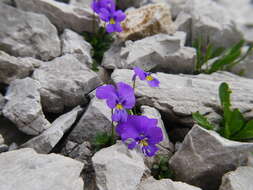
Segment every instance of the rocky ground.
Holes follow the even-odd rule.
[[[229,47],[242,39],[249,43],[253,42],[253,4],[251,0],[230,1],[223,0],[120,0],[118,7],[125,10],[127,18],[122,24],[124,31],[114,36],[115,41],[104,55],[99,71],[92,71],[92,46],[82,37],[82,32],[94,32],[101,24],[90,8],[90,0],[71,0],[68,4],[52,0],[2,0],[0,4],[0,190],[177,190],[253,190],[253,142],[237,142],[225,139],[213,131],[209,131],[195,124],[190,114],[197,111],[207,116],[209,120],[217,124],[221,121],[221,110],[217,91],[221,82],[227,82],[233,91],[232,98],[233,105],[241,110],[247,119],[253,119],[253,55],[248,56],[242,63],[233,68],[234,74],[244,68],[244,76],[240,76],[224,71],[209,75],[205,74],[194,75],[195,64],[197,56],[196,49],[190,45],[201,35],[204,43],[210,42],[216,46]],[[164,141],[159,144],[159,154],[170,158],[168,162],[173,173],[174,178],[157,180],[151,174],[151,168],[158,158],[146,158],[137,150],[130,150],[120,141],[113,145],[95,152],[93,145],[94,136],[101,132],[109,132],[111,128],[111,111],[102,100],[97,99],[94,94],[94,90],[103,84],[123,81],[132,84],[133,66],[138,66],[148,71],[153,71],[160,82],[160,88],[149,88],[143,81],[137,81],[136,97],[140,112],[151,118],[157,118],[164,133]]]

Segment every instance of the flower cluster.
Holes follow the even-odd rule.
[[[136,147],[140,147],[145,156],[154,156],[158,149],[156,145],[163,140],[163,134],[161,129],[157,125],[157,119],[151,119],[145,116],[137,115],[129,115],[127,110],[134,108],[136,102],[134,92],[135,85],[131,86],[122,82],[118,82],[115,86],[111,85],[105,85],[97,88],[96,93],[96,97],[100,99],[105,99],[108,106],[113,110],[112,115],[112,121],[117,122],[116,131],[121,138],[124,143],[126,143],[129,149],[132,149]],[[144,72],[141,68],[135,67],[134,70],[134,74],[132,79],[135,83],[137,76],[142,80],[146,80],[151,87],[158,87],[160,82],[155,78],[151,76],[151,73]]]
[[[110,33],[115,32],[121,32],[122,30],[121,24],[120,24],[126,17],[126,16],[122,10],[116,10],[116,5],[114,1],[115,0],[93,0],[91,7],[95,13],[96,13],[99,15],[100,19],[107,23],[106,27],[106,31]]]

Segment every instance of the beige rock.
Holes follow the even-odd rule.
[[[170,9],[168,5],[160,3],[156,3],[158,4],[152,4],[144,6],[138,9],[132,9],[126,12],[127,17],[126,18],[122,24],[123,29],[124,31],[118,34],[119,38],[123,39],[124,40],[134,40],[160,33],[173,34],[175,33],[175,26],[172,20]]]

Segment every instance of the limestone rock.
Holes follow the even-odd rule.
[[[0,3],[0,49],[14,56],[29,57],[35,57],[39,59],[45,60],[49,60],[60,55],[61,51],[60,45],[60,41],[58,37],[56,29],[45,16],[29,12],[25,12],[10,6]]]
[[[47,190],[51,189],[58,190],[83,190],[83,182],[80,176],[82,170],[83,164],[79,162],[66,157],[54,154],[45,155],[43,154],[38,154],[32,149],[22,149],[0,154],[0,163],[1,167],[0,174],[0,181],[4,182],[0,184],[0,189],[9,190],[13,190],[14,187],[17,190]]]
[[[80,63],[72,54],[68,54],[61,57],[55,59],[49,62],[45,62],[42,66],[33,73],[33,78],[41,83],[41,87],[40,92],[41,94],[43,109],[48,112],[58,113],[62,113],[65,107],[74,107],[78,105],[83,104],[87,102],[85,95],[87,94],[101,84],[99,77],[84,64]]]
[[[107,106],[105,101],[104,100],[100,100],[94,97],[91,101],[86,111],[72,131],[68,137],[69,138],[67,139],[80,144],[85,141],[89,141],[93,140],[93,139],[97,133],[108,132],[112,131],[111,130],[111,109]]]
[[[73,125],[77,118],[80,111],[81,112],[82,110],[79,105],[78,107],[77,107],[71,111],[63,115],[58,118],[53,122],[51,127],[45,131],[40,135],[30,140],[20,147],[33,148],[36,152],[40,153],[44,153],[45,154],[50,152],[61,139],[63,136],[70,128]]]
[[[40,87],[40,83],[30,78],[26,78],[24,79],[17,79],[10,84],[9,88],[5,97],[7,101],[6,105],[4,107],[3,111],[3,115],[11,121],[17,126],[19,130],[29,135],[37,135],[41,133],[50,127],[50,123],[46,120],[44,115],[42,111],[40,95],[39,91]]]
[[[171,16],[170,9],[166,4],[161,4],[157,3],[159,4],[153,4],[147,5],[135,10],[130,10],[126,12],[126,18],[122,23],[123,32],[119,33],[118,35],[121,39],[128,40],[134,40],[142,38],[156,34],[161,33],[171,34],[175,33],[175,27],[172,20]]]
[[[16,79],[19,79],[24,78],[28,76],[33,72],[35,68],[39,67],[41,63],[40,61],[32,58],[20,58],[22,57],[17,58],[9,55],[2,51],[0,51],[0,83],[9,84],[10,84],[10,82]]]
[[[82,7],[89,8],[92,2],[92,0],[70,0],[69,3],[69,4],[77,7],[81,7],[82,9]]]
[[[77,32],[95,32],[92,30],[97,28],[98,24],[97,16],[93,16],[93,13],[91,9],[87,8],[81,8],[70,5],[64,3],[58,2],[51,0],[15,0],[17,7],[23,10],[42,14],[46,15],[51,22],[60,30],[58,31],[62,31],[67,28],[71,29]]]
[[[252,190],[253,186],[253,168],[251,167],[240,167],[233,171],[228,173],[224,175],[222,179],[222,183],[219,189],[220,190]]]
[[[88,65],[90,65],[92,64],[91,51],[92,48],[90,44],[83,39],[85,38],[76,33],[66,28],[61,36],[62,50],[62,54],[71,54],[75,56],[79,61]]]
[[[2,113],[2,110],[5,104],[5,100],[2,94],[0,92],[0,117]]]
[[[144,81],[137,80],[135,93],[136,93],[138,105],[148,105],[154,107],[164,114],[168,119],[185,125],[191,127],[193,124],[191,117],[192,112],[200,111],[199,112],[207,115],[214,113],[220,109],[220,104],[218,94],[219,85],[223,82],[227,82],[232,90],[231,101],[233,106],[240,109],[244,113],[248,113],[252,110],[253,104],[251,97],[253,90],[253,81],[250,79],[243,78],[227,72],[219,72],[209,75],[202,74],[198,75],[176,75],[160,73],[154,74],[160,81],[160,88],[152,88]],[[122,69],[120,70],[115,70],[111,75],[114,82],[118,82],[123,81],[132,85],[132,81],[133,71]],[[251,114],[248,118],[253,118],[252,111]]]
[[[202,188],[206,190],[217,190],[221,181],[222,176],[226,173],[230,171],[234,170],[239,166],[245,165],[247,161],[247,156],[249,152],[253,151],[253,143],[246,143],[231,141],[222,137],[214,131],[209,131],[203,128],[198,126],[194,126],[185,138],[181,147],[174,155],[170,160],[170,165],[174,172],[176,180],[185,182]]]
[[[189,185],[185,183],[179,182],[175,182],[169,179],[155,180],[154,178],[150,177],[142,182],[139,186],[137,190],[201,190],[200,188]]]
[[[137,186],[140,182],[142,177],[147,171],[141,153],[139,153],[134,150],[128,150],[126,146],[122,143],[118,143],[110,147],[102,149],[93,156],[92,159],[93,166],[95,170],[97,187],[98,187],[98,190],[136,190]]]
[[[147,71],[159,71],[171,73],[193,73],[195,61],[196,53],[195,49],[188,47],[184,47],[185,40],[186,36],[184,32],[178,32],[171,36],[166,34],[159,34],[136,41],[135,42],[129,41],[126,42],[126,47],[122,47],[121,50],[115,48],[120,48],[121,44],[116,44],[105,54],[102,65],[108,69],[113,69],[117,68],[124,69],[128,68],[129,69],[134,68],[132,67],[137,66]]]

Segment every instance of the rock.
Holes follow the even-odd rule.
[[[80,7],[83,8],[81,7],[90,8],[90,6],[92,2],[92,0],[70,0],[69,3],[69,4],[77,7]]]
[[[88,68],[85,64],[80,63],[72,54],[68,54],[61,57],[55,59],[49,62],[45,62],[41,67],[34,72],[32,77],[36,80],[40,82],[41,86],[40,92],[41,94],[43,109],[48,112],[57,113],[62,113],[66,107],[74,107],[81,104],[85,104],[87,102],[86,95],[87,94],[101,84],[101,82],[97,74],[90,70]]]
[[[39,59],[45,60],[49,60],[60,55],[61,51],[60,45],[60,41],[58,37],[56,29],[45,16],[29,12],[25,12],[21,10],[15,8],[1,3],[0,6],[0,49],[14,56],[29,57],[35,57]]]
[[[3,110],[3,115],[15,124],[19,130],[29,135],[38,135],[51,126],[49,122],[46,119],[42,111],[40,95],[39,91],[40,87],[40,83],[30,78],[26,78],[24,79],[17,79],[11,83],[7,92],[5,98],[7,102]]]
[[[6,152],[10,149],[9,148],[6,144],[0,144],[0,153]]]
[[[201,189],[187,184],[185,183],[179,182],[175,182],[169,179],[155,180],[154,178],[150,177],[142,182],[139,186],[137,190],[201,190]]]
[[[197,39],[202,38],[202,42],[205,43],[209,42],[216,47],[229,47],[240,41],[243,37],[239,29],[236,25],[231,16],[226,9],[211,0],[201,0],[203,1],[195,0],[188,0],[183,11],[185,13],[191,15],[191,34],[190,32],[192,41],[199,40]],[[184,31],[187,32],[189,31]]]
[[[219,113],[220,107],[218,92],[219,85],[223,82],[227,82],[232,90],[231,100],[233,107],[238,108],[244,113],[251,111],[253,106],[253,103],[250,97],[253,92],[253,80],[240,77],[230,73],[224,72],[219,72],[209,75],[202,74],[198,75],[177,75],[158,73],[154,76],[160,80],[160,88],[153,88],[149,87],[146,81],[140,81],[139,78],[136,82],[136,89],[135,91],[137,99],[137,103],[140,105],[148,105],[157,109],[170,121],[182,124],[186,126],[191,127],[193,123],[191,116],[192,112],[198,111],[203,114],[207,115],[214,113]],[[113,82],[118,82],[123,81],[128,84],[132,85],[132,81],[133,71],[124,69],[120,70],[115,70],[111,75]],[[253,115],[247,117],[253,119]],[[221,119],[219,117],[215,120]]]
[[[91,101],[86,111],[72,131],[68,137],[68,140],[70,140],[79,144],[83,143],[85,141],[92,141],[97,133],[110,132],[111,130],[111,109],[107,106],[105,101],[104,100],[100,100],[94,97]]]
[[[170,34],[176,33],[175,32],[175,25],[174,25],[172,20],[169,6],[165,4],[161,4],[157,3],[159,4],[153,4],[144,6],[138,9],[130,10],[126,12],[126,18],[122,23],[123,32],[122,32],[118,34],[119,38],[123,39],[124,40],[134,40],[161,33]]]
[[[222,179],[222,183],[219,189],[220,190],[251,190],[253,186],[252,187],[253,175],[253,168],[251,167],[240,167],[235,170],[235,171],[225,174]]]
[[[118,143],[110,147],[102,149],[93,156],[92,159],[93,166],[95,170],[97,187],[98,187],[98,190],[136,190],[137,186],[147,171],[141,153],[139,153],[134,150],[128,150],[126,146],[122,143]]]
[[[192,48],[188,47],[184,47],[185,40],[186,36],[184,32],[177,32],[172,36],[165,34],[159,34],[139,40],[134,42],[130,41],[126,42],[126,47],[122,47],[121,51],[115,49],[121,45],[116,45],[116,47],[112,47],[105,55],[102,65],[108,69],[113,69],[117,68],[124,69],[128,68],[129,69],[134,68],[132,67],[137,66],[147,71],[159,71],[171,73],[193,73],[195,61],[196,54],[196,50]],[[111,57],[114,53],[117,56]],[[117,59],[112,60],[115,57]]]
[[[175,175],[175,180],[185,182],[202,188],[206,190],[217,190],[221,181],[222,176],[226,173],[230,171],[234,170],[239,166],[246,165],[248,152],[253,151],[253,143],[246,143],[231,141],[222,137],[214,131],[209,131],[203,128],[198,126],[194,126],[185,138],[181,147],[174,155],[169,162]]]
[[[80,176],[82,170],[83,164],[79,162],[66,157],[55,154],[43,155],[45,154],[38,154],[32,149],[27,148],[8,152],[0,154],[0,163],[1,167],[0,174],[0,181],[5,182],[0,184],[0,189],[9,190],[13,190],[13,186],[17,190],[47,190],[51,189],[58,190],[83,190],[83,182]]]
[[[0,51],[0,83],[9,84],[16,79],[19,79],[27,77],[33,72],[35,68],[39,67],[41,63],[40,61],[32,58],[20,58],[22,57],[17,58],[9,55],[2,51]]]
[[[95,16],[90,8],[81,8],[70,5],[64,3],[58,2],[51,0],[15,0],[17,7],[23,10],[42,14],[47,16],[50,21],[57,27],[59,31],[62,31],[67,28],[79,33],[86,31],[87,32],[94,32],[94,31],[98,26],[98,21],[97,16]]]
[[[108,70],[103,67],[99,66],[98,67],[98,71],[96,72],[103,83],[108,84],[112,83],[111,82],[111,77],[110,79],[111,71]]]
[[[84,63],[90,66],[91,66],[92,62],[91,54],[91,50],[92,48],[90,44],[83,39],[85,38],[76,33],[66,28],[61,36],[62,50],[62,54],[71,54],[75,56],[81,63]]]
[[[45,154],[50,152],[56,145],[61,139],[65,133],[69,130],[76,120],[78,116],[78,114],[82,111],[82,107],[81,109],[79,105],[78,107],[77,107],[71,111],[63,115],[62,115],[53,122],[51,127],[38,136],[33,138],[21,146],[22,147],[28,148],[32,148],[37,151],[36,152]]]
[[[5,100],[2,94],[0,92],[0,117],[2,113],[2,109],[3,109],[5,104]]]
[[[3,144],[4,144],[4,139],[2,135],[0,133],[0,145]]]
[[[249,153],[248,157],[247,158],[247,166],[253,167],[253,153]]]

